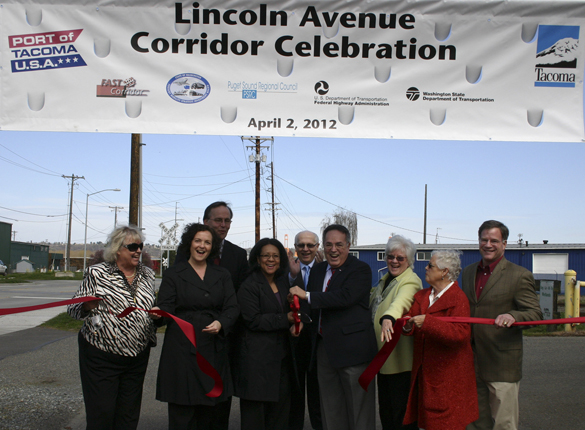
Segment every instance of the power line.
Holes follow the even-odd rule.
[[[275,175],[277,177],[281,180],[305,193],[311,195],[311,196],[340,209],[348,210],[348,209],[329,201],[310,192],[301,188],[279,176]],[[420,231],[419,231],[402,227],[385,222],[381,221],[359,213],[349,210],[351,212],[363,218],[368,219],[375,222],[395,228],[419,234],[424,234]],[[476,242],[478,239],[464,239],[445,236],[439,236],[446,239],[463,241]]]
[[[0,209],[3,209],[19,213],[36,216],[47,217],[60,217],[67,216],[67,214],[53,215],[46,215],[31,213],[17,210],[5,207],[0,206]]]
[[[5,161],[20,167],[37,172],[43,174],[53,176],[63,176],[59,173],[53,171],[47,168],[37,164],[31,161],[20,155],[8,148],[4,145],[0,144],[0,146],[20,158],[28,162],[29,163],[34,165],[51,173],[42,172],[19,164],[15,162],[4,157],[0,157],[0,159],[3,159]]]

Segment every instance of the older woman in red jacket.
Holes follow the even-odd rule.
[[[417,421],[419,427],[425,430],[464,430],[466,425],[478,419],[478,408],[473,356],[470,341],[471,331],[468,323],[452,323],[441,321],[435,317],[448,316],[469,317],[470,313],[468,299],[459,287],[456,280],[461,270],[459,252],[451,250],[441,250],[433,252],[426,270],[425,279],[432,287],[421,290],[414,297],[414,302],[407,316],[411,317],[403,328],[404,335],[414,335],[414,354],[410,394],[404,423],[408,424]]]

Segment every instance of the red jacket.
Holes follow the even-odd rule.
[[[413,327],[413,331],[403,334],[414,335],[414,352],[410,394],[404,424],[418,421],[418,426],[427,430],[464,430],[466,425],[478,419],[478,407],[473,355],[470,343],[471,329],[468,323],[450,323],[441,321],[435,318],[441,316],[452,316],[469,317],[470,311],[467,297],[455,282],[429,309],[430,288],[419,291],[414,297],[414,302],[407,316],[426,315],[422,328]]]

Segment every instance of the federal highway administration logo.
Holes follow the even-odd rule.
[[[166,90],[169,96],[174,100],[181,103],[190,104],[201,102],[210,95],[210,84],[206,79],[199,75],[191,73],[184,73],[175,76],[169,80],[166,86]]]
[[[316,83],[314,89],[317,94],[322,95],[326,95],[329,91],[329,84],[325,81],[320,81]]]

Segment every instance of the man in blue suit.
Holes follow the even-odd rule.
[[[368,265],[349,255],[350,241],[350,233],[344,225],[332,224],[323,231],[324,250],[327,261],[314,265],[306,291],[296,286],[290,289],[290,293],[309,303],[313,322],[310,327],[312,338],[312,360],[317,365],[323,424],[324,430],[370,430],[375,428],[375,390],[372,383],[367,393],[359,386],[358,379],[377,352],[377,347],[369,304],[369,295],[372,282],[371,271]]]

